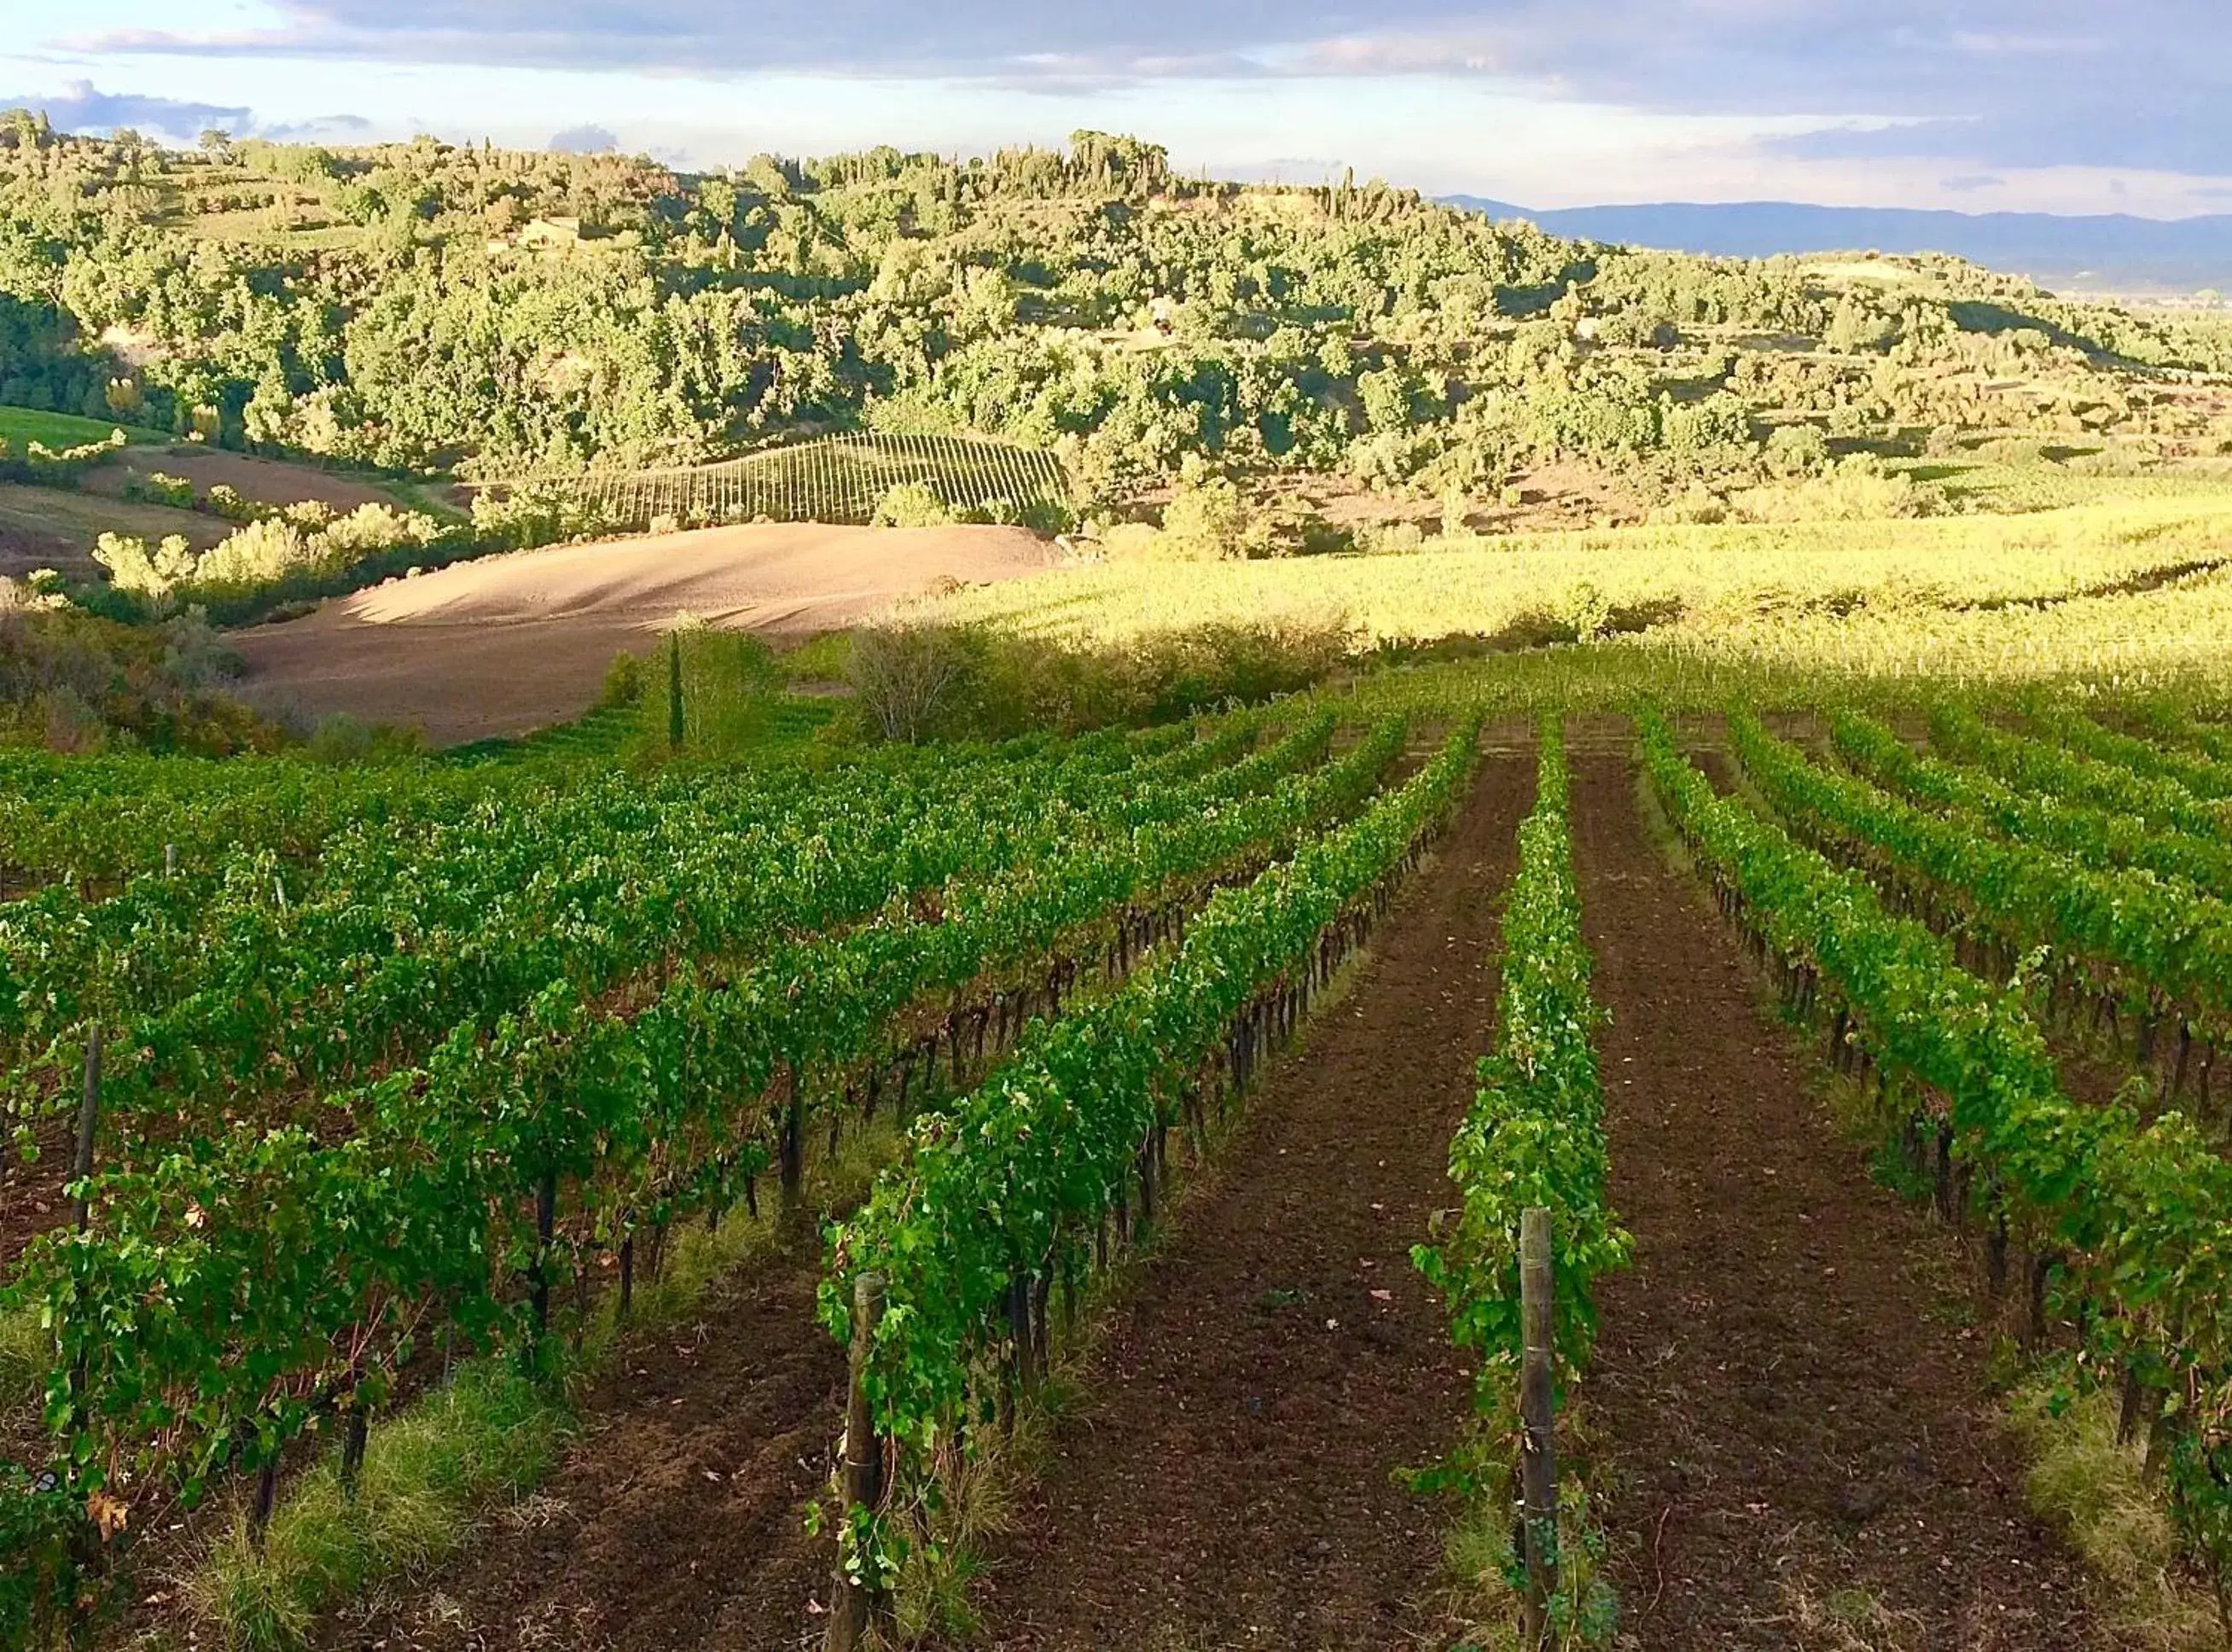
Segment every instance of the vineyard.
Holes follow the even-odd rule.
[[[1845,1645],[1804,1613],[1859,1589],[1934,1637],[1982,1610],[2028,1612],[2035,1645],[2076,1646],[2112,1612],[2021,1496],[2009,1437],[1977,1428],[1988,1350],[2108,1425],[2166,1545],[2162,1573],[2204,1602],[2232,1576],[2232,735],[2180,699],[1885,690],[1799,701],[1703,664],[1656,679],[1606,649],[1591,699],[1533,665],[1411,673],[1158,729],[621,771],[581,758],[354,770],[284,758],[0,758],[0,1623],[13,1645],[176,1629],[224,1645],[300,1645],[353,1610],[370,1638],[418,1645],[437,1595],[490,1644],[523,1645],[532,1613],[572,1613],[617,1645],[857,1643],[979,1628],[998,1645],[1234,1643],[1269,1612],[1311,1646],[1498,1623],[1528,1645]],[[498,1521],[442,1548],[380,1548],[386,1447],[474,1382],[590,1411],[550,1532]],[[1909,1383],[1773,1370],[1783,1350],[1933,1337],[1945,1318],[1895,1259],[1934,1246],[1966,1330]],[[766,1233],[682,1327],[662,1317],[687,1256],[719,1230]],[[1653,1374],[1750,1340],[1767,1365],[1729,1408]],[[1917,1429],[1979,1454],[1989,1474],[1848,1467]],[[366,1523],[344,1577],[296,1540],[315,1486],[328,1520]],[[1041,1480],[1028,1530],[976,1524],[991,1473]],[[1950,1531],[1950,1573],[1892,1542],[1884,1500]],[[1456,1520],[1472,1592],[1450,1605],[1430,1527]],[[1798,1499],[1755,1564],[1746,1496]],[[1764,1309],[1673,1317],[1742,1274]],[[1742,1265],[1690,1230],[1749,1221]],[[651,1483],[600,1453],[669,1454]],[[1797,1624],[1783,1640],[1728,1638],[1756,1621]]]
[[[960,520],[1027,523],[1054,519],[1067,506],[1068,485],[1060,461],[1050,452],[960,436],[859,433],[786,446],[710,465],[517,478],[490,486],[572,507],[604,529],[652,529],[656,524],[695,526],[762,521],[867,524],[894,502],[895,490],[917,515],[926,508]]]

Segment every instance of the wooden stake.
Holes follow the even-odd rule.
[[[787,1213],[795,1213],[801,1202],[803,1175],[803,1104],[801,1076],[795,1064],[788,1069],[788,1092],[780,1145],[780,1167],[781,1184]]]
[[[853,1508],[879,1508],[884,1494],[884,1444],[875,1436],[866,1382],[874,1333],[883,1311],[885,1286],[881,1275],[870,1272],[856,1279],[848,1358],[848,1404],[841,1472],[841,1494],[846,1510],[840,1528],[840,1548],[834,1581],[834,1603],[825,1644],[829,1652],[853,1652],[867,1629],[878,1590],[847,1566],[845,1548]]]
[[[277,1462],[276,1457],[265,1461],[259,1470],[250,1519],[251,1534],[259,1554],[263,1551],[270,1522],[276,1506]]]
[[[1009,1289],[1009,1316],[1014,1380],[1019,1402],[1035,1401],[1038,1389],[1036,1362],[1033,1344],[1033,1287],[1028,1274],[1019,1271],[1012,1278]]]
[[[362,1464],[368,1440],[368,1412],[360,1392],[354,1398],[347,1421],[341,1468],[341,1483],[345,1495],[354,1499],[360,1477]]]
[[[531,1283],[531,1309],[535,1335],[538,1341],[548,1331],[550,1293],[549,1261],[554,1232],[556,1200],[556,1177],[555,1170],[546,1172],[538,1186],[536,1207],[537,1246]]]
[[[1523,1602],[1523,1641],[1529,1652],[1548,1652],[1551,1643],[1550,1605],[1558,1588],[1558,1484],[1555,1454],[1554,1286],[1551,1219],[1548,1210],[1534,1206],[1523,1212],[1522,1227],[1522,1356],[1521,1396],[1523,1447],[1522,1477],[1527,1584]]]
[[[82,1186],[93,1174],[101,1092],[104,1032],[99,1023],[89,1027],[84,1067],[82,1097],[75,1148],[72,1180],[81,1187],[72,1203],[72,1224],[81,1234],[89,1230],[90,1200]]]

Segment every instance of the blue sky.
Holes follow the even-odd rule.
[[[2232,209],[2232,4],[2217,0],[1131,0],[1115,6],[1007,0],[87,0],[64,8],[0,3],[0,101],[46,107],[60,125],[190,136],[204,125],[353,142],[416,133],[530,146],[614,144],[694,167],[742,161],[762,149],[809,154],[877,143],[970,153],[1017,141],[1054,142],[1078,126],[1135,132],[1169,145],[1177,165],[1223,175],[1315,180],[1348,167],[1436,192],[1472,192],[1543,208],[1619,200],[1792,198],[1839,204],[2181,215]]]

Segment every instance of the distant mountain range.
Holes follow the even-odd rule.
[[[2136,217],[1843,208],[1775,202],[1611,205],[1539,211],[1477,197],[1453,196],[1447,202],[1502,218],[1524,218],[1554,233],[1616,243],[1726,256],[1754,257],[1837,250],[1875,250],[1888,254],[1950,253],[2002,271],[2026,275],[2047,288],[2119,292],[2216,289],[2232,292],[2232,214],[2160,221]]]

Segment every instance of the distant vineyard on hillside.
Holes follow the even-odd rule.
[[[896,489],[906,488],[925,504],[920,489],[957,517],[1003,522],[1028,521],[1067,504],[1067,484],[1061,463],[1050,452],[949,435],[861,435],[834,437],[707,465],[522,478],[488,485],[516,492],[525,491],[581,507],[611,527],[651,528],[668,523],[680,526],[766,520],[861,524],[872,521]]]

